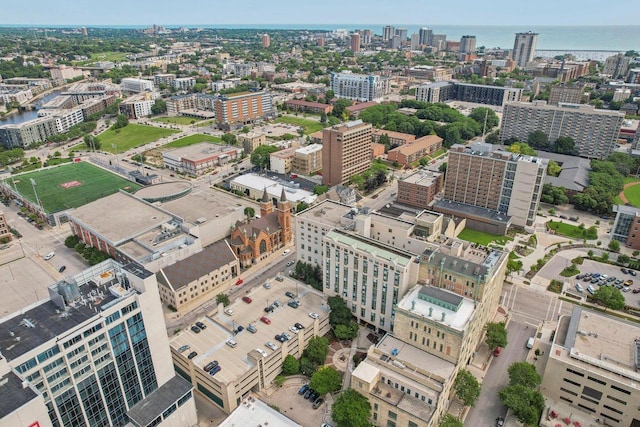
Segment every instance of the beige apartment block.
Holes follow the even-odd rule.
[[[332,127],[323,130],[323,144],[322,156],[323,184],[331,186],[345,182],[352,176],[361,173],[370,167],[372,157],[371,146],[372,125],[356,120]]]

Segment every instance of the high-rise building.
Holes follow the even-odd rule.
[[[410,50],[418,50],[420,45],[419,40],[419,34],[415,33],[411,35],[410,40]]]
[[[370,45],[372,40],[372,31],[369,29],[364,29],[362,33],[362,44],[366,46]]]
[[[86,27],[82,27],[81,30],[82,36],[88,36],[88,32]]]
[[[505,104],[501,125],[500,136],[502,142],[511,138],[522,141],[526,141],[530,133],[537,130],[546,134],[551,142],[562,136],[572,138],[575,143],[575,148],[579,156],[591,158],[604,158],[613,152],[617,146],[617,140],[625,114],[619,111],[603,110],[596,109],[592,106],[579,104],[561,104],[557,106],[548,105],[545,101],[535,101],[531,103],[517,102]]]
[[[548,104],[551,105],[559,105],[560,103],[564,103],[579,104],[582,99],[584,88],[584,86],[580,85],[576,85],[558,84],[551,87],[550,92]]]
[[[419,30],[419,44],[424,46],[431,45],[432,45],[433,30],[424,27]]]
[[[516,33],[513,51],[512,52],[512,58],[518,67],[525,68],[528,62],[531,62],[534,58],[537,43],[538,33],[529,32],[523,33]]]
[[[388,47],[392,49],[399,49],[402,45],[402,40],[400,36],[396,34],[390,39],[388,43]]]
[[[475,52],[476,48],[476,36],[470,35],[463,35],[460,40],[459,51],[459,52],[466,53],[471,53]]]
[[[442,34],[433,34],[431,38],[432,41],[431,46],[432,46],[438,50],[444,50],[446,45],[446,35]]]
[[[343,72],[339,73],[331,73],[331,89],[335,93],[336,97],[349,99],[360,102],[375,101],[381,101],[385,95],[389,90],[389,80],[376,75],[370,75],[356,74],[349,72]]]
[[[395,30],[393,26],[385,26],[383,29],[383,34],[382,38],[383,42],[387,42],[392,39],[395,34]]]
[[[317,36],[316,39],[317,45],[320,47],[324,47],[325,45],[325,38],[322,36]]]
[[[224,129],[234,129],[256,121],[257,120],[271,117],[275,112],[270,93],[263,91],[256,92],[248,92],[226,95],[221,96],[215,100],[215,108],[216,120],[219,126]]]
[[[70,276],[49,287],[49,298],[2,319],[0,323],[0,391],[3,397],[0,426],[73,426],[77,425],[114,426],[176,426],[195,425],[197,419],[191,384],[175,374],[155,275],[136,264],[122,265],[112,260],[107,260],[74,276]]]
[[[363,123],[361,119],[323,129],[323,135],[322,166],[323,184],[331,186],[345,182],[352,176],[360,173],[369,168],[372,157],[371,146],[372,124]]]
[[[549,160],[521,155],[494,149],[493,145],[480,143],[471,146],[453,145],[450,151],[444,187],[444,199],[468,205],[496,211],[510,216],[514,225],[523,227],[533,225],[542,192],[543,180]]]
[[[396,28],[395,31],[394,35],[399,36],[401,42],[405,42],[407,40],[408,34],[408,30],[405,28]]]
[[[418,86],[416,93],[416,100],[424,102],[435,103],[444,102],[452,100],[490,105],[503,106],[509,102],[520,101],[523,89],[455,82],[436,82]]]
[[[627,57],[622,53],[618,53],[618,54],[608,57],[605,61],[603,70],[603,74],[610,75],[614,79],[625,79],[628,73],[632,57]]]
[[[267,48],[270,47],[270,36],[267,34],[263,34],[261,37],[262,42],[262,46],[263,48]]]
[[[350,50],[355,53],[360,52],[361,39],[361,35],[358,33],[353,33],[352,35],[351,33],[350,46]]]

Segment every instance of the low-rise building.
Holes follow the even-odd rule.
[[[602,423],[613,426],[631,426],[640,422],[640,409],[636,403],[640,398],[640,375],[638,371],[640,367],[640,329],[636,323],[623,320],[594,311],[574,307],[571,316],[560,316],[542,378],[541,391],[546,398],[568,406],[575,411],[591,417],[593,424]]]
[[[640,232],[638,232],[638,228],[640,225],[640,209],[633,206],[619,205],[614,205],[613,210],[616,214],[613,226],[611,228],[611,238],[622,243],[623,246],[635,250],[640,248]]]
[[[138,92],[153,91],[154,89],[154,82],[151,80],[142,79],[134,78],[123,78],[121,81],[121,87],[123,91],[140,93]]]
[[[0,213],[0,240],[11,241],[12,239],[12,233],[10,232],[9,227],[4,214],[1,210]]]
[[[253,152],[257,147],[266,144],[266,135],[260,132],[254,132],[245,133],[241,133],[237,135],[238,142],[243,146],[245,153],[249,154]]]
[[[59,66],[50,68],[51,79],[58,84],[63,83],[67,80],[73,79],[84,75],[84,71],[79,68],[62,65],[63,66]]]
[[[289,148],[277,151],[270,154],[270,170],[277,173],[283,174],[287,174],[291,172],[294,158],[297,147]]]
[[[404,166],[417,161],[426,156],[431,155],[442,148],[443,139],[436,135],[427,135],[417,139],[413,143],[399,146],[387,152],[387,159],[392,162],[396,162]]]
[[[420,170],[403,179],[398,181],[397,202],[401,204],[412,206],[424,209],[428,209],[437,194],[441,192],[443,187],[444,177],[443,173],[426,170]]]
[[[158,281],[161,301],[179,311],[188,309],[199,305],[221,293],[227,291],[233,284],[240,271],[240,266],[237,258],[226,240],[221,240],[205,248],[200,252],[161,269],[156,275]]]
[[[182,78],[177,78],[173,80],[172,85],[175,89],[185,91],[191,89],[195,86],[196,82],[196,81],[195,77],[184,77]]]
[[[119,104],[119,112],[131,119],[137,119],[151,116],[153,113],[151,109],[159,95],[157,92],[145,92],[134,95],[128,98]]]
[[[334,110],[332,105],[315,102],[311,102],[302,100],[289,100],[285,102],[285,107],[290,110],[295,111],[301,111],[313,113],[318,114],[324,113],[329,114]]]
[[[193,176],[199,176],[208,172],[217,166],[224,165],[231,161],[238,159],[242,156],[243,152],[242,148],[202,142],[200,143],[163,152],[163,160],[165,168]]]
[[[295,149],[292,167],[293,171],[302,175],[312,175],[322,170],[322,144],[312,144]]]
[[[292,202],[294,206],[301,202],[308,204],[313,203],[317,197],[312,192],[302,189],[288,181],[283,181],[271,179],[265,176],[254,174],[243,174],[232,179],[230,183],[230,188],[235,191],[240,191],[250,198],[255,200],[262,199],[265,188],[271,199],[276,200],[285,190],[287,199]]]
[[[382,136],[385,135],[389,140],[389,144],[392,146],[399,146],[413,143],[416,139],[415,135],[381,129],[375,129],[372,134],[372,139],[374,142],[379,143]]]

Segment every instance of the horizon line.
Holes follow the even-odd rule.
[[[287,23],[256,23],[242,24],[238,23],[226,24],[219,23],[211,24],[175,24],[139,23],[117,24],[110,23],[106,24],[75,24],[71,23],[57,24],[42,24],[0,23],[0,27],[16,28],[19,27],[33,27],[38,28],[50,26],[59,27],[92,27],[113,28],[135,26],[151,26],[156,25],[173,28],[188,27],[210,27],[221,26],[225,27],[240,26],[245,27],[254,26],[266,26],[270,25],[302,27],[306,25],[313,26],[321,26],[326,25],[329,27],[346,26],[422,26],[426,28],[433,26],[472,27],[515,27],[519,26],[546,27],[608,27],[612,26],[619,27],[640,27],[640,24],[582,24],[578,25],[574,24],[511,24],[507,25],[503,24],[441,24],[397,23],[336,23],[332,24],[316,23],[305,23],[301,24]],[[304,28],[295,28],[299,30]]]

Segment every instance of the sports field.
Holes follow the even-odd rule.
[[[178,132],[177,130],[166,129],[157,127],[134,124],[130,124],[125,127],[117,130],[109,129],[98,136],[101,143],[101,150],[107,152],[114,153],[114,143],[119,154],[133,148],[149,143]]]
[[[87,162],[78,162],[47,170],[40,170],[21,175],[17,175],[6,180],[7,184],[13,189],[14,185],[22,196],[32,202],[37,203],[31,180],[34,179],[37,195],[44,209],[48,214],[71,208],[81,206],[116,192],[120,189],[124,189],[128,191],[136,191],[140,186],[105,170],[97,167]]]

